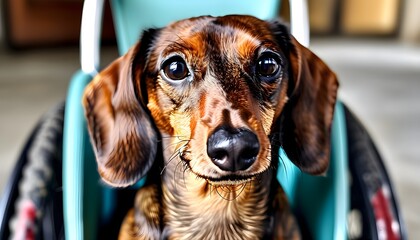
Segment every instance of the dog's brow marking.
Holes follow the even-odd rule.
[[[245,32],[240,32],[241,36],[236,37],[236,41],[237,41],[236,45],[236,49],[239,55],[240,56],[246,58],[251,54],[257,49],[257,47],[261,45],[261,41],[252,36]]]
[[[231,61],[239,58],[237,57],[247,57],[251,53],[255,51],[257,47],[261,45],[262,42],[257,38],[253,36],[247,31],[241,29],[226,25],[222,26],[217,26],[216,29],[211,28],[210,31],[215,32],[217,37],[217,41],[210,41],[213,43],[220,43],[219,49],[221,49],[221,54],[228,57]]]

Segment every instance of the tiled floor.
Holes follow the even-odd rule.
[[[392,41],[333,39],[319,39],[312,42],[312,49],[334,69],[341,81],[340,98],[346,102],[367,127],[382,153],[398,194],[403,214],[408,228],[410,239],[420,239],[420,161],[420,101],[420,46],[406,46]],[[48,49],[27,51],[14,53],[0,50],[0,191],[2,192],[11,170],[25,140],[40,116],[56,103],[65,98],[67,86],[72,75],[78,68],[78,51],[75,47],[65,49]],[[116,55],[113,47],[104,50],[105,62],[109,62]]]

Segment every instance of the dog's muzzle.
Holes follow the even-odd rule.
[[[222,127],[217,129],[208,139],[207,144],[207,154],[215,165],[222,170],[232,172],[247,170],[256,161],[260,146],[257,136],[252,132],[246,129],[235,129]]]

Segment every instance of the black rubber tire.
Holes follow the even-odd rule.
[[[21,210],[20,203],[27,201],[33,203],[36,208],[37,213],[35,221],[36,239],[64,239],[64,234],[62,196],[62,141],[64,114],[64,103],[60,103],[44,115],[33,131],[22,152],[16,165],[8,184],[0,206],[0,239],[10,239],[13,235],[14,230],[12,222],[17,219]]]
[[[349,220],[348,227],[349,235],[349,239],[382,239],[385,234],[384,229],[394,229],[393,233],[396,238],[389,237],[386,239],[407,239],[405,227],[398,207],[398,203],[392,184],[381,157],[376,147],[368,133],[361,123],[347,107],[345,107],[345,114],[347,130],[349,169],[351,174],[351,194]],[[393,220],[394,226],[391,226],[390,223],[385,221],[386,226],[382,225],[383,221],[379,225],[378,218],[378,213],[386,212]],[[378,193],[384,189],[387,191],[386,200],[379,210],[377,203],[374,203]],[[355,223],[359,229],[355,229]],[[399,225],[395,228],[395,223]]]
[[[10,233],[9,225],[9,221],[14,213],[14,204],[19,194],[18,188],[19,182],[22,178],[23,168],[26,164],[28,159],[26,157],[29,149],[33,141],[34,137],[37,133],[39,129],[39,125],[38,123],[32,132],[29,137],[23,148],[14,168],[4,189],[0,203],[0,239],[9,239]]]

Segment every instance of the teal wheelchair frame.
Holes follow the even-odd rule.
[[[286,193],[294,211],[305,226],[306,236],[312,239],[343,239],[352,238],[348,228],[348,217],[354,206],[353,202],[360,203],[359,210],[369,212],[370,220],[363,220],[363,226],[370,228],[360,236],[378,236],[377,226],[373,224],[377,211],[369,201],[377,192],[377,185],[374,189],[367,187],[359,173],[380,173],[382,185],[391,190],[391,196],[388,200],[389,208],[384,209],[392,216],[390,224],[398,223],[398,239],[405,239],[404,228],[388,176],[379,155],[365,130],[349,111],[342,102],[338,101],[335,107],[331,138],[331,163],[326,176],[311,176],[301,172],[288,158],[281,149],[277,177]],[[122,195],[131,196],[143,183],[142,179],[134,188],[123,190],[110,188],[101,183],[88,134],[81,101],[84,88],[97,73],[99,69],[99,63],[101,20],[104,0],[85,0],[83,13],[81,33],[81,68],[71,80],[65,105],[62,139],[62,174],[62,199],[62,223],[66,239],[95,239],[108,237],[103,233],[103,228],[115,224],[115,219],[124,214],[118,207]],[[138,40],[143,29],[154,27],[161,27],[174,20],[201,15],[249,14],[264,19],[276,18],[280,5],[279,0],[264,0],[260,1],[248,0],[217,0],[207,1],[185,0],[176,1],[166,0],[145,1],[141,0],[110,0],[114,21],[118,49],[121,56]],[[290,2],[291,12],[291,32],[306,47],[309,43],[309,29],[306,2],[302,0],[294,0]],[[348,160],[362,154],[362,160],[372,159],[376,163],[374,170],[362,171],[363,164]],[[368,154],[359,149],[354,149],[351,141],[366,141]],[[10,215],[7,211],[15,198],[10,198],[0,205],[0,210]],[[8,234],[4,226],[6,221],[4,217],[1,224],[0,239]],[[357,129],[350,133],[349,126]],[[359,187],[353,188],[355,181]],[[358,137],[363,134],[362,140]],[[11,186],[12,191],[16,184]]]

